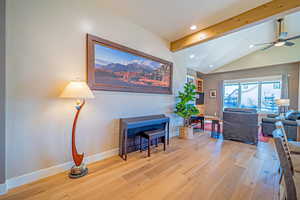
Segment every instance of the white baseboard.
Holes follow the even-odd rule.
[[[25,174],[21,176],[12,178],[7,180],[7,182],[5,185],[5,191],[22,185],[30,183],[37,180],[63,172],[68,170],[73,166],[73,162],[67,162],[62,164],[61,164],[47,168],[32,172],[32,173]],[[85,163],[88,164],[95,162],[114,156],[118,154],[119,150],[120,149],[116,148],[108,151],[93,155],[89,156],[85,158]],[[1,183],[0,185],[0,195],[1,193]]]
[[[0,185],[0,195],[2,195],[6,193],[7,191],[7,184],[5,183],[1,184]]]

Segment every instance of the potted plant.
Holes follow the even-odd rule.
[[[180,127],[180,138],[186,139],[190,139],[193,138],[193,129],[191,125],[191,116],[199,114],[199,110],[197,108],[194,104],[194,102],[196,98],[196,86],[192,83],[190,82],[185,84],[183,92],[179,92],[179,96],[177,97],[181,100],[176,104],[176,108],[175,112],[176,114],[184,119],[184,125]]]

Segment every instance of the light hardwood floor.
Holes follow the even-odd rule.
[[[47,200],[85,199],[92,200],[173,200],[251,200],[266,200],[277,199],[278,187],[278,163],[272,141],[268,143],[259,143],[258,147],[237,142],[212,139],[205,133],[197,133],[194,140],[182,140],[175,138],[171,140],[171,143],[166,152],[162,152],[162,145],[155,149],[152,149],[152,154],[150,158],[146,158],[146,152],[141,153],[137,152],[129,154],[129,159],[126,163],[117,156],[93,164],[89,166],[90,173],[86,176],[82,178],[74,180],[69,179],[66,173],[59,174],[12,190],[4,196],[0,196],[0,200],[14,200],[18,199]]]

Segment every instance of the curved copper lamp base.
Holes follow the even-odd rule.
[[[79,166],[74,165],[71,169],[70,174],[69,172],[69,177],[73,179],[79,178],[84,176],[88,174],[88,169],[84,163],[83,163]]]
[[[84,99],[82,102],[78,101],[77,103],[76,110],[77,110],[73,124],[72,133],[72,154],[73,160],[75,164],[71,169],[69,175],[70,178],[78,178],[83,176],[87,174],[88,172],[88,170],[86,166],[83,162],[84,154],[80,154],[77,152],[75,135],[77,122],[79,115],[81,110],[85,104],[85,103]]]

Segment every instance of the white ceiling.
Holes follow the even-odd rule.
[[[189,28],[192,24],[198,25],[198,30],[207,27],[239,14],[247,10],[254,8],[272,0],[106,0],[101,2],[102,6],[111,9],[112,11],[129,19],[133,22],[162,37],[167,40],[172,41],[192,32]]]
[[[121,0],[103,0],[102,5],[113,12],[125,17],[135,23],[156,34],[169,41],[174,40],[193,32],[189,28],[192,24],[196,24],[199,30],[239,14],[245,11],[266,3],[271,0]],[[248,48],[252,44],[264,43],[274,41],[276,37],[276,25],[275,21],[270,21],[244,30],[221,37],[174,53],[174,58],[177,66],[183,66],[191,68],[204,73],[208,73],[217,69],[242,57],[259,50],[259,48]],[[288,37],[300,34],[300,12],[286,16],[285,23],[286,31],[290,32]],[[194,54],[193,58],[189,57]]]
[[[212,40],[175,53],[174,56],[177,65],[181,66],[185,66],[194,69],[203,73],[208,73],[217,69],[242,57],[250,54],[261,49],[262,47],[249,48],[250,45],[255,44],[266,43],[274,41],[276,39],[277,31],[277,24],[275,20],[272,20],[258,25]],[[288,33],[288,38],[300,34],[300,12],[296,12],[285,17],[284,25],[285,29]],[[298,45],[299,40],[293,41]],[[275,48],[289,48],[287,47],[272,47]],[[189,57],[194,54],[193,58]]]
[[[203,73],[208,73],[213,70],[224,65],[249,54],[259,49],[257,48],[248,48],[252,44],[264,43],[269,42],[275,39],[275,27],[273,22],[269,22],[262,24],[222,37],[209,41],[175,53],[175,57],[177,65],[181,66],[185,66],[194,69]],[[193,58],[189,57],[194,54]]]

